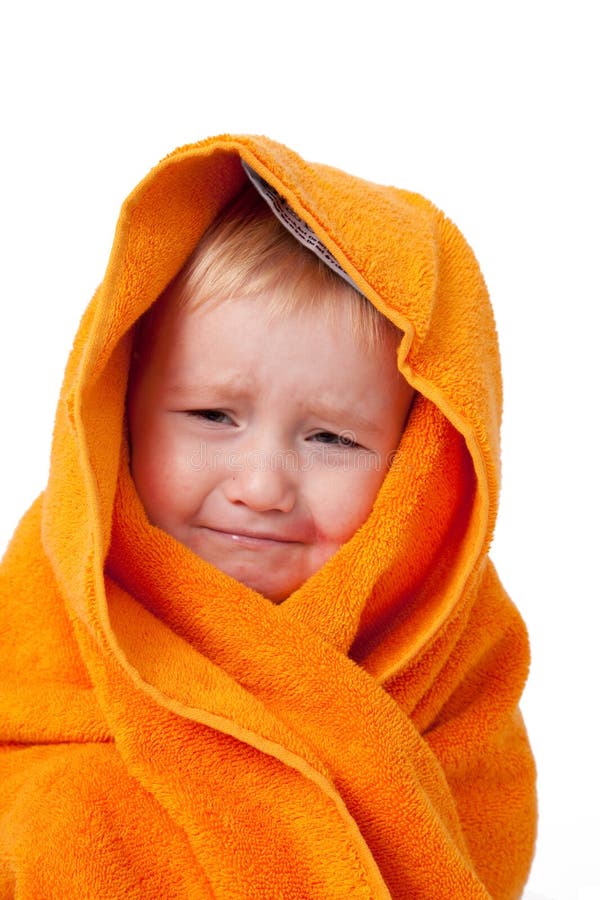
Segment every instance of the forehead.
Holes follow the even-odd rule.
[[[171,301],[158,309],[151,326],[142,338],[146,358],[166,372],[172,369],[195,371],[200,368],[217,372],[222,368],[250,369],[249,375],[278,362],[283,369],[304,370],[307,377],[325,368],[329,375],[343,374],[347,380],[355,370],[359,377],[380,371],[385,361],[385,368],[396,372],[397,332],[384,330],[378,343],[373,345],[356,325],[346,303],[328,304],[322,308],[316,304],[282,311],[269,291],[259,296],[210,301],[197,309],[189,306],[181,308]]]
[[[387,332],[378,347],[369,346],[356,334],[343,310],[324,317],[319,309],[306,309],[275,316],[269,312],[268,298],[234,298],[199,310],[189,308],[164,310],[151,344],[147,346],[131,381],[130,406],[141,405],[146,411],[221,408],[241,417],[258,415],[264,423],[291,426],[321,418],[320,427],[363,430],[373,435],[390,434],[389,446],[396,446],[413,391],[397,369],[395,334]]]

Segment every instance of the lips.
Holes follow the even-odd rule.
[[[214,537],[218,540],[226,541],[239,546],[271,546],[290,543],[304,543],[305,539],[298,534],[293,534],[281,533],[274,531],[265,532],[256,530],[227,528],[219,528],[212,526],[200,526],[200,530]]]

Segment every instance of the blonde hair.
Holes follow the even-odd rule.
[[[304,247],[276,218],[254,188],[249,183],[206,231],[183,267],[148,313],[141,324],[143,332],[152,331],[155,312],[172,304],[178,309],[189,307],[194,309],[236,298],[246,298],[263,295],[268,297],[267,314],[275,317],[288,315],[303,309],[318,309],[327,319],[344,307],[354,336],[369,348],[374,348],[393,335],[397,340],[402,333],[358,291],[337,274],[311,251]]]

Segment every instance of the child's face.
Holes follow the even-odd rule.
[[[267,316],[264,298],[243,298],[221,303],[207,310],[166,309],[150,347],[143,348],[141,366],[130,389],[129,410],[133,478],[149,519],[219,569],[276,602],[288,596],[324,564],[366,519],[400,438],[413,391],[397,372],[394,338],[376,350],[367,350],[352,333],[342,311],[327,322],[318,312],[304,311],[274,319]]]

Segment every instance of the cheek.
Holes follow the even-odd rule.
[[[184,514],[197,495],[202,483],[203,470],[194,460],[194,447],[189,447],[168,428],[161,428],[159,424],[152,423],[145,427],[131,430],[131,464],[132,476],[142,503],[150,520],[168,531],[173,518]]]
[[[334,552],[337,547],[349,540],[368,517],[380,487],[386,475],[386,470],[373,469],[368,471],[358,471],[352,469],[328,472],[325,478],[319,480],[321,484],[314,486],[312,515],[320,537],[320,542],[332,546]]]

